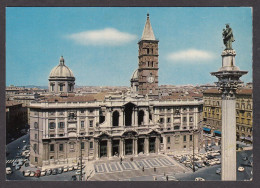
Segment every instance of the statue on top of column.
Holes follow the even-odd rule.
[[[226,29],[223,29],[223,33],[222,34],[224,45],[226,46],[225,50],[233,50],[232,47],[232,42],[236,41],[235,40],[233,36],[233,33],[231,28],[228,23],[227,25],[226,23]]]

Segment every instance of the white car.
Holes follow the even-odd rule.
[[[23,144],[24,143],[27,141],[23,140]]]
[[[79,169],[78,166],[74,165],[76,166],[73,167],[74,169],[75,170]]]
[[[64,172],[68,172],[68,166],[64,166],[63,171]]]
[[[46,170],[42,170],[41,172],[41,176],[45,176],[46,174]]]
[[[198,177],[194,179],[196,180],[194,181],[205,181],[205,179],[200,177]]]
[[[78,175],[80,175],[81,171],[79,170],[77,170],[75,174]]]
[[[31,171],[30,170],[26,170],[24,174],[25,178],[26,177],[30,176]]]
[[[6,168],[6,173],[7,175],[12,173],[12,169],[9,167]]]
[[[33,171],[31,171],[30,176],[30,177],[34,177],[35,176],[35,172]]]
[[[244,167],[239,167],[238,170],[239,172],[243,172],[244,171]]]
[[[70,171],[74,170],[73,169],[73,166],[71,166],[67,169]]]

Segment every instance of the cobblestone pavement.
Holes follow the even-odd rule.
[[[164,155],[155,155],[151,156],[147,156],[135,157],[132,162],[129,158],[123,160],[121,164],[120,159],[98,161],[93,164],[95,172],[93,176],[89,178],[89,181],[128,181],[132,178],[135,177],[160,175],[174,172],[177,173],[184,173],[190,171],[190,170],[177,163],[176,161],[169,157]]]

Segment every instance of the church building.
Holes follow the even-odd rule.
[[[147,18],[141,39],[138,43],[139,48],[138,63],[138,68],[134,72],[130,80],[131,86],[128,92],[116,93],[112,93],[82,94],[74,92],[75,78],[73,72],[66,65],[65,59],[61,57],[58,65],[53,68],[49,76],[49,93],[42,98],[31,102],[30,107],[30,142],[31,146],[30,159],[31,163],[37,166],[60,165],[68,165],[77,164],[81,156],[83,161],[98,160],[101,158],[111,158],[133,156],[140,156],[171,153],[174,154],[181,154],[193,152],[193,146],[196,153],[200,150],[201,133],[202,111],[202,100],[195,99],[177,100],[160,97],[158,84],[159,56],[158,46],[159,42],[155,37],[148,13]]]

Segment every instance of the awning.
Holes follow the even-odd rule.
[[[206,127],[203,127],[203,130],[206,131],[211,131],[211,129]]]
[[[221,134],[221,131],[219,131],[215,130],[214,133],[219,134]]]

